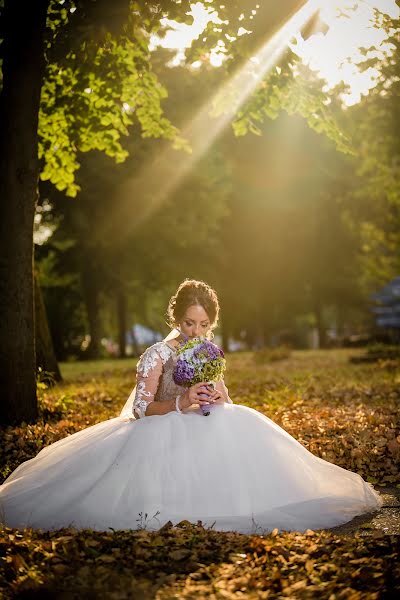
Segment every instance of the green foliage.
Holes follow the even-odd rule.
[[[40,366],[37,371],[36,382],[37,380],[37,387],[38,391],[45,391],[50,387],[54,386],[56,381],[53,373],[44,370]]]
[[[39,409],[40,413],[46,421],[57,419],[61,419],[68,416],[69,412],[73,409],[74,403],[73,397],[68,394],[61,394],[55,402],[49,402],[46,394],[43,394],[44,390],[39,388],[38,401]]]
[[[391,369],[396,370],[398,367],[398,363],[400,359],[400,346],[380,343],[377,343],[368,345],[365,353],[359,356],[355,356],[351,358],[352,362],[357,363],[367,362],[372,363],[378,363],[381,368]]]
[[[259,123],[262,135],[236,137],[226,135],[224,150],[232,171],[232,192],[228,206],[230,211],[221,234],[226,261],[219,274],[218,287],[224,297],[223,318],[231,333],[239,339],[243,330],[247,332],[247,340],[250,345],[288,343],[303,347],[308,344],[306,333],[313,325],[309,314],[315,314],[318,302],[325,308],[330,308],[329,323],[339,325],[338,312],[353,326],[364,310],[358,284],[359,266],[357,260],[358,236],[347,223],[346,212],[349,208],[346,198],[348,181],[354,179],[354,173],[348,165],[349,156],[338,152],[328,140],[312,131],[302,118],[281,114],[275,121]],[[359,315],[350,314],[351,307],[356,307]],[[307,317],[307,324],[298,321]]]
[[[269,72],[243,107],[239,110],[233,122],[234,134],[240,136],[250,132],[257,135],[261,134],[260,125],[267,119],[276,119],[284,111],[291,115],[299,115],[304,118],[313,130],[326,136],[335,143],[337,150],[349,154],[354,153],[349,137],[342,130],[330,105],[331,101],[323,88],[325,82],[309,69],[299,63],[293,53],[289,53],[283,64]]]
[[[48,309],[52,332],[61,332],[65,341],[71,338],[71,318],[72,309],[69,298],[84,311],[84,294],[72,293],[73,282],[82,292],[83,268],[86,264],[100,289],[101,315],[104,335],[115,336],[115,293],[121,284],[126,292],[128,325],[139,321],[162,332],[165,327],[163,315],[168,298],[179,281],[189,273],[208,280],[218,266],[216,258],[220,252],[219,234],[222,223],[227,214],[227,200],[231,191],[230,170],[223,154],[214,147],[196,166],[177,189],[157,205],[150,191],[145,193],[135,185],[136,178],[160,151],[160,141],[136,136],[137,126],[133,133],[126,138],[124,146],[130,157],[118,166],[102,152],[90,152],[80,157],[81,167],[75,182],[82,188],[77,203],[72,203],[46,182],[42,183],[41,195],[48,198],[53,206],[52,216],[60,225],[46,245],[36,249],[36,256],[40,261],[40,274]],[[166,57],[157,53],[153,58],[157,68],[157,77],[172,93],[165,101],[165,109],[168,119],[181,123],[190,116],[193,106],[191,99],[201,101],[201,94],[207,95],[211,86],[203,75],[193,74],[185,69],[165,69]],[[149,173],[155,192],[176,175],[178,161],[169,161],[164,170],[162,178]],[[129,190],[126,199],[115,191],[116,182]],[[81,322],[80,336],[87,332],[87,323]],[[59,343],[56,348],[66,357]],[[59,288],[62,298],[55,288]]]
[[[394,345],[378,343],[368,345],[367,350],[367,354],[380,354],[380,353],[384,354],[386,353],[392,357],[394,354],[396,358],[400,358],[400,345]]]
[[[58,205],[55,209],[64,220],[47,257],[42,251],[42,278],[48,287],[71,288],[68,281],[79,287],[78,265],[89,264],[107,295],[120,282],[126,283],[130,315],[163,330],[162,307],[177,282],[189,273],[213,281],[225,298],[226,316],[236,334],[256,323],[266,336],[294,324],[294,319],[313,311],[316,300],[342,311],[361,303],[358,267],[365,279],[383,280],[398,266],[395,210],[389,227],[381,196],[387,182],[394,178],[395,167],[385,179],[391,164],[388,157],[374,183],[374,196],[355,179],[356,157],[345,156],[341,163],[332,144],[324,144],[328,137],[342,153],[359,151],[367,162],[369,145],[374,148],[374,159],[359,177],[366,182],[379,156],[372,118],[364,141],[363,126],[367,127],[364,106],[354,131],[343,119],[344,114],[353,120],[355,111],[342,111],[334,97],[325,94],[322,82],[289,52],[276,69],[270,72],[235,117],[233,126],[237,139],[227,132],[222,143],[214,146],[172,195],[158,206],[151,196],[134,187],[138,173],[160,152],[160,144],[144,137],[167,137],[179,143],[179,137],[171,122],[184,124],[246,56],[251,56],[266,32],[241,1],[220,9],[226,23],[210,24],[204,36],[193,45],[203,51],[226,33],[233,35],[239,24],[253,31],[230,43],[226,68],[194,71],[165,67],[170,56],[165,50],[150,57],[147,45],[149,32],[158,30],[164,10],[174,9],[176,18],[181,8],[163,2],[158,12],[141,4],[130,22],[134,36],[103,30],[88,40],[83,32],[65,54],[54,53],[74,24],[66,13],[55,28],[48,55],[53,57],[43,91],[41,153],[44,163],[42,177],[70,195],[82,189],[78,204]],[[368,203],[373,196],[380,216],[355,213],[350,193],[356,186]],[[215,102],[216,115],[229,111],[241,91],[227,84]],[[133,180],[125,210],[115,193],[115,182],[128,183]],[[177,153],[161,183],[173,178],[180,158]],[[300,127],[299,120],[286,116],[299,114],[321,137]],[[62,252],[54,246],[69,240],[75,245]],[[69,321],[57,315],[52,319],[69,327]],[[81,297],[74,290],[74,301],[83,309]],[[362,248],[362,261],[356,265],[358,247]],[[94,148],[112,158],[102,160]],[[234,283],[225,280],[224,270],[231,280],[234,271]],[[139,26],[139,16],[144,17],[144,29]],[[105,236],[103,224],[112,224]],[[376,96],[377,115],[381,98]],[[59,306],[59,296],[50,303]],[[244,11],[245,19],[236,20]],[[291,139],[286,146],[280,140]]]
[[[188,150],[188,145],[179,135],[178,131],[163,114],[161,103],[166,96],[166,92],[151,69],[148,46],[150,34],[160,30],[162,17],[187,21],[188,2],[136,3],[121,2],[113,8],[103,6],[99,1],[90,8],[83,3],[70,0],[61,4],[54,0],[49,4],[47,53],[50,58],[43,88],[39,124],[40,143],[39,156],[44,161],[40,179],[50,181],[61,191],[75,197],[80,188],[75,179],[75,173],[80,163],[78,153],[97,149],[120,162],[126,160],[127,152],[121,142],[121,136],[126,135],[130,126],[138,123],[143,137],[162,137],[172,141],[175,147]],[[250,23],[253,16],[241,1],[226,7],[222,5],[218,7],[226,32],[237,32],[238,27]],[[209,47],[214,45],[215,37],[223,31],[212,23],[206,30],[203,37]],[[237,48],[244,54],[243,40],[237,42]]]
[[[39,156],[44,162],[41,179],[50,181],[60,190],[71,196],[75,196],[79,190],[75,177],[75,171],[79,168],[78,153],[93,150],[103,151],[117,162],[123,162],[129,154],[121,143],[121,136],[129,134],[128,127],[138,123],[143,137],[163,137],[172,141],[177,148],[186,147],[177,130],[163,114],[160,101],[168,94],[151,69],[146,41],[140,31],[135,31],[133,39],[122,37],[117,40],[108,35],[101,46],[88,42],[86,47],[91,60],[80,64],[75,54],[70,54],[64,64],[52,63],[48,64],[46,80],[42,90],[39,130],[40,139]]]
[[[46,254],[42,253],[42,257],[39,257],[40,253],[37,253],[36,265],[38,268],[38,277],[41,286],[46,288],[53,287],[67,287],[72,285],[76,279],[76,275],[72,273],[62,273],[57,270],[59,260],[65,251],[74,246],[69,244],[62,245],[61,243],[58,245],[53,239],[47,250]]]
[[[178,131],[163,114],[161,104],[167,93],[152,71],[148,46],[150,33],[162,33],[161,18],[167,16],[171,19],[187,21],[188,2],[135,3],[122,2],[114,8],[103,7],[100,2],[93,3],[93,14],[84,4],[70,0],[61,5],[54,0],[49,9],[47,51],[50,58],[42,98],[39,127],[40,137],[40,156],[43,160],[42,180],[49,180],[60,190],[73,197],[80,190],[74,175],[80,164],[79,153],[96,149],[104,152],[118,162],[124,161],[128,155],[121,139],[132,125],[138,125],[142,136],[168,139],[178,148],[189,150],[187,142],[180,137]],[[259,133],[258,124],[267,117],[275,118],[282,109],[291,114],[301,114],[315,130],[330,137],[343,152],[351,152],[349,141],[340,129],[326,103],[326,95],[322,90],[322,85],[305,70],[295,66],[296,60],[291,52],[281,75],[275,71],[266,78],[234,120],[233,126],[236,135],[243,135],[249,131]],[[188,57],[189,62],[214,46],[223,38],[230,59],[228,69],[240,59],[248,59],[259,41],[294,7],[294,3],[287,2],[277,9],[255,6],[249,7],[245,1],[216,6],[210,2],[209,11],[217,10],[221,23],[210,22],[199,40],[195,41]],[[224,102],[231,101],[238,90],[233,90],[231,94],[223,90]],[[248,30],[246,35],[236,36],[240,27]]]
[[[391,52],[384,56],[380,53],[365,51],[366,59],[362,65],[362,69],[375,68],[378,72],[376,85],[358,105],[350,109],[347,116],[349,124],[353,131],[354,143],[357,148],[357,155],[353,165],[357,178],[354,182],[351,194],[354,200],[354,228],[359,231],[362,247],[360,258],[363,288],[370,293],[385,284],[400,272],[400,238],[398,225],[400,216],[400,198],[399,175],[400,154],[397,133],[400,127],[400,105],[398,100],[400,92],[400,47],[398,22],[378,14],[378,24],[388,32]]]

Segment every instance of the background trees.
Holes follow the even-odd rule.
[[[73,177],[78,166],[77,153],[98,149],[120,161],[127,157],[119,140],[127,131],[128,126],[137,123],[144,137],[164,137],[179,145],[181,141],[176,129],[163,115],[160,102],[165,93],[151,69],[148,45],[151,34],[160,29],[163,16],[188,21],[189,2],[173,1],[147,3],[119,0],[111,4],[105,0],[72,0],[61,3],[57,0],[43,0],[27,8],[20,2],[5,0],[0,6],[0,27],[2,38],[2,87],[0,99],[0,123],[3,134],[0,148],[2,212],[0,237],[5,246],[0,253],[0,295],[4,315],[0,329],[1,361],[1,383],[2,409],[0,420],[5,422],[36,418],[37,410],[35,383],[35,355],[33,273],[33,222],[37,198],[37,183],[40,170],[42,179],[51,181],[59,190],[74,196],[78,190]],[[233,18],[241,7],[235,3]],[[291,3],[286,2],[284,9],[288,9]]]
[[[389,42],[393,50],[389,56],[370,56],[367,51],[365,68],[376,67],[379,72],[376,85],[362,102],[351,110],[351,115],[354,139],[358,149],[356,165],[357,177],[353,192],[355,211],[362,241],[362,250],[361,254],[364,288],[370,292],[385,284],[399,273],[400,265],[399,251],[400,247],[399,229],[400,207],[400,147],[397,132],[400,121],[400,111],[398,99],[400,90],[400,46],[398,21],[378,16],[378,24],[390,33]]]
[[[199,59],[203,66],[199,71],[169,68],[167,51],[149,52],[150,35],[162,29],[162,17],[189,22],[188,2],[135,3],[133,12],[129,1],[61,2],[50,0],[28,10],[15,1],[0,6],[3,57],[0,119],[5,131],[0,147],[2,197],[0,270],[0,293],[3,315],[0,325],[2,418],[4,422],[36,417],[32,239],[39,172],[41,177],[39,209],[50,206],[43,223],[56,227],[54,235],[36,251],[38,278],[42,285],[57,356],[67,357],[79,336],[90,332],[89,356],[99,356],[100,340],[105,330],[119,340],[120,355],[124,356],[124,332],[132,314],[158,329],[163,326],[158,315],[171,291],[183,276],[203,277],[218,286],[224,306],[223,336],[243,333],[251,345],[274,340],[282,331],[306,322],[316,324],[323,344],[327,323],[342,322],[360,303],[360,276],[365,300],[370,279],[384,259],[386,272],[396,269],[396,191],[395,139],[389,132],[397,117],[394,105],[398,51],[391,59],[381,58],[382,81],[362,105],[344,115],[339,103],[323,89],[323,83],[290,52],[280,59],[278,68],[266,73],[247,102],[234,115],[234,135],[259,134],[263,137],[233,137],[229,131],[211,143],[200,162],[194,163],[159,206],[154,200],[157,190],[169,187],[193,140],[181,137],[196,110],[227,82],[227,86],[215,99],[215,112],[221,114],[236,100],[231,76],[244,66],[250,73],[255,67],[248,60],[296,4],[289,1],[273,7],[269,2],[255,10],[244,1],[216,7],[223,23],[211,22],[190,51],[190,60]],[[209,67],[209,51],[222,36],[228,59],[220,70]],[[177,150],[170,161],[164,161],[161,178],[149,168],[171,142]],[[384,154],[371,141],[378,114],[381,120]],[[332,142],[310,133],[294,114],[299,113],[315,131],[324,133]],[[371,210],[371,185],[386,192]],[[337,151],[350,152],[360,148],[358,156],[339,159]],[[383,220],[381,207],[390,203],[391,220]],[[370,139],[373,161],[359,141]],[[136,184],[142,176],[152,183],[148,188]],[[354,168],[364,183],[354,184]],[[204,136],[213,121],[204,119]],[[373,250],[385,246],[384,257]],[[249,32],[238,37],[239,26]]]

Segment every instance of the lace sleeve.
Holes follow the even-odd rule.
[[[216,382],[216,388],[221,394],[224,401],[224,402],[229,403],[233,403],[233,402],[229,395],[228,390],[223,380]]]
[[[141,357],[137,365],[137,378],[136,391],[133,403],[133,412],[137,418],[143,418],[146,412],[147,406],[153,401],[158,388],[160,378],[162,371],[163,361],[156,348],[150,346]]]

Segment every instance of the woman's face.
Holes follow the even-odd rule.
[[[184,334],[190,338],[201,336],[205,336],[210,329],[211,324],[208,315],[202,306],[196,305],[192,305],[187,308],[181,320],[178,325],[183,334]]]

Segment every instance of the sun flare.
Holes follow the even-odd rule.
[[[297,51],[302,60],[325,79],[330,88],[342,82],[349,86],[349,93],[343,97],[345,104],[350,105],[359,102],[363,94],[367,94],[369,89],[375,85],[375,79],[378,74],[377,70],[371,68],[365,71],[360,71],[358,65],[364,61],[365,57],[359,49],[364,48],[381,55],[390,49],[386,42],[387,36],[385,31],[374,26],[374,15],[376,10],[395,18],[399,18],[400,10],[394,0],[335,0],[335,2],[327,2],[321,3],[320,18],[329,28],[325,35],[319,34],[311,36],[308,40],[298,40]]]
[[[349,93],[344,96],[345,103],[349,105],[358,102],[365,93],[373,86],[377,72],[373,69],[361,72],[357,65],[364,60],[359,48],[376,48],[377,53],[388,51],[385,32],[373,26],[374,11],[378,10],[395,18],[399,18],[400,10],[394,0],[336,0],[332,2],[307,2],[318,6],[320,18],[329,28],[326,34],[317,33],[304,40],[297,34],[297,43],[292,48],[302,59],[307,64],[327,81],[328,86],[333,87],[342,81],[349,86]],[[176,54],[171,64],[176,65],[182,62],[185,56],[185,49],[189,47],[192,41],[200,35],[209,21],[219,22],[216,14],[199,1],[191,5],[192,25],[186,25],[171,21],[164,21],[170,28],[163,39],[154,37],[152,41],[152,48],[161,45],[166,48],[176,49]],[[216,47],[209,55],[208,60],[214,67],[219,67],[225,59],[223,47]],[[200,67],[202,63],[196,63],[193,67]]]
[[[373,84],[373,74],[367,72],[360,74],[356,59],[360,54],[360,47],[374,45],[382,51],[385,43],[385,33],[373,26],[374,9],[378,8],[394,16],[400,14],[394,0],[379,0],[363,1],[340,0],[327,6],[323,1],[310,0],[289,17],[276,32],[265,41],[253,56],[226,81],[182,129],[182,137],[190,142],[191,153],[181,157],[178,165],[172,171],[170,166],[176,162],[175,150],[168,147],[121,186],[118,193],[121,201],[121,213],[108,221],[106,229],[113,231],[116,223],[127,222],[127,228],[138,227],[152,215],[178,187],[185,177],[190,172],[265,77],[275,67],[289,45],[298,53],[301,58],[326,79],[329,87],[342,80],[350,86],[350,93],[344,100],[349,104],[355,103]],[[218,20],[215,12],[207,11],[202,3],[192,4],[193,25],[189,26],[172,22],[165,23],[170,28],[164,38],[152,38],[153,49],[160,45],[176,50],[176,55],[172,62],[177,64],[184,59],[185,50],[196,36],[200,35],[209,20]],[[312,34],[305,41],[299,33],[317,13],[329,28],[326,34]],[[142,214],[135,219],[134,225],[130,225],[132,189],[141,196],[149,199]],[[216,106],[222,94],[224,101],[223,109],[216,114]],[[214,60],[220,59],[217,47]]]

